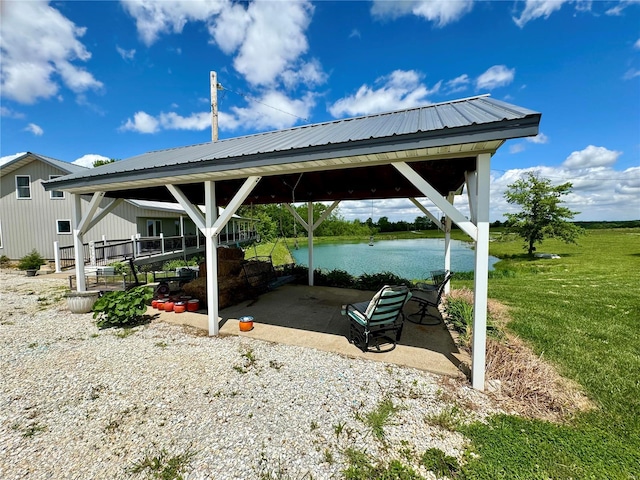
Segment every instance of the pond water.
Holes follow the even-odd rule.
[[[387,240],[375,241],[373,247],[366,243],[344,243],[322,244],[314,245],[314,268],[320,268],[324,270],[331,270],[338,269],[346,271],[352,275],[358,276],[364,273],[370,274],[388,271],[406,279],[422,279],[429,278],[432,270],[442,269],[444,264],[444,239],[409,239],[405,240]],[[451,240],[451,271],[456,272],[473,271],[475,254],[470,243]],[[297,264],[308,266],[308,247],[302,247],[297,250],[291,250]],[[493,271],[493,265],[500,260],[495,257],[489,256],[489,269]]]

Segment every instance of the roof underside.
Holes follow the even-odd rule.
[[[390,164],[399,161],[407,162],[442,195],[459,190],[464,183],[465,172],[475,170],[475,157],[481,153],[494,153],[506,139],[537,135],[540,113],[485,97],[476,97],[462,100],[396,112],[342,120],[196,145],[148,153],[48,182],[46,188],[82,194],[105,190],[107,196],[158,201],[175,201],[165,186],[169,184],[179,185],[193,203],[204,204],[204,180],[216,181],[216,198],[219,205],[225,206],[248,176],[263,177],[245,203],[260,204],[299,201],[320,201],[420,197],[423,195]]]

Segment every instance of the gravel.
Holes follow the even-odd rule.
[[[67,285],[64,279],[44,277],[31,278],[4,269],[0,277],[0,479],[91,479],[148,478],[149,470],[133,474],[135,464],[157,457],[164,466],[170,458],[183,455],[182,474],[185,479],[340,478],[348,462],[343,452],[349,447],[368,454],[374,463],[399,458],[426,478],[437,478],[418,463],[420,455],[428,448],[437,448],[460,460],[466,442],[461,434],[448,431],[427,419],[450,413],[455,404],[463,409],[465,421],[481,420],[498,410],[488,397],[461,382],[417,370],[308,349],[236,337],[206,337],[195,330],[154,321],[129,331],[96,328],[91,314],[70,314],[62,297]],[[399,408],[384,425],[384,439],[376,438],[365,417],[387,399]]]

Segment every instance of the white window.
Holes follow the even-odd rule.
[[[16,175],[15,180],[16,178],[16,194],[18,199],[31,199],[30,184],[30,175]]]
[[[161,220],[147,220],[147,236],[150,237],[154,237],[159,236],[162,231],[162,224]]]
[[[65,196],[63,191],[57,191],[54,190],[50,191],[50,198],[53,199],[64,199]],[[61,177],[61,175],[50,175],[48,180],[52,180],[56,178]]]
[[[57,220],[56,224],[57,226],[57,234],[71,234],[72,232],[71,225],[71,221],[69,220]]]

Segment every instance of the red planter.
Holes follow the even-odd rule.
[[[183,302],[176,302],[174,305],[173,309],[176,314],[185,312],[187,307],[185,303]]]
[[[187,302],[187,310],[190,312],[194,312],[198,310],[199,308],[199,300],[197,299],[192,299]]]

